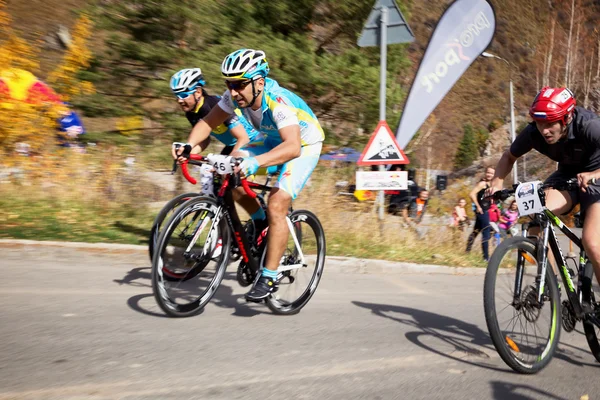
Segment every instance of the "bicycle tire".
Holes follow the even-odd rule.
[[[521,237],[513,237],[505,240],[497,247],[489,261],[484,282],[484,309],[486,322],[491,339],[499,355],[506,364],[517,372],[525,374],[533,374],[544,368],[551,360],[556,350],[560,335],[560,298],[557,280],[550,266],[546,270],[546,287],[549,293],[549,301],[551,308],[551,318],[548,341],[543,350],[534,362],[526,363],[515,356],[511,349],[508,336],[504,334],[500,328],[497,315],[495,298],[496,294],[496,283],[500,265],[505,255],[512,250],[524,250],[537,262],[537,243],[529,238]],[[513,346],[518,346],[513,342]]]
[[[589,347],[592,354],[597,361],[600,362],[600,344],[598,337],[597,326],[587,318],[584,318],[583,323],[584,333]],[[592,287],[592,281],[594,276],[593,265],[588,261],[584,268],[584,273],[582,285],[582,300],[594,306],[595,306],[595,299]]]
[[[156,216],[150,231],[149,238],[149,256],[151,262],[153,257],[155,248],[159,237],[161,228],[168,214],[178,208],[183,203],[192,198],[200,196],[200,193],[185,193],[177,196],[167,202]]]
[[[291,213],[290,218],[295,227],[296,222],[305,222],[312,230],[315,236],[316,242],[316,250],[315,269],[312,275],[309,283],[300,296],[292,301],[283,301],[277,297],[277,291],[266,300],[267,307],[275,314],[282,315],[290,315],[297,314],[308,302],[312,298],[321,279],[324,268],[326,253],[326,242],[323,228],[318,218],[312,212],[305,210],[296,210]],[[304,243],[304,234],[301,235],[302,243]]]
[[[223,248],[218,258],[215,274],[203,292],[189,304],[179,304],[170,297],[164,282],[174,281],[170,279],[165,279],[163,271],[163,258],[171,236],[175,231],[179,223],[186,217],[199,211],[211,213],[213,218],[219,207],[215,200],[207,197],[196,197],[179,206],[165,224],[165,228],[161,231],[153,259],[152,268],[152,286],[155,299],[162,310],[171,317],[186,317],[198,314],[212,298],[220,285],[229,262],[230,248],[231,247],[229,229],[225,218],[221,218],[218,225],[217,237],[221,239]],[[179,282],[185,282],[201,273],[212,258],[204,264],[195,265],[191,268],[189,276],[180,279]],[[215,240],[209,233],[207,240]],[[207,242],[203,242],[203,249]]]

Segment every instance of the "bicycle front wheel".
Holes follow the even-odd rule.
[[[152,285],[155,298],[162,310],[171,317],[184,317],[196,314],[211,300],[222,280],[228,263],[230,247],[229,230],[225,219],[221,218],[221,209],[213,199],[202,197],[196,197],[181,205],[167,222],[159,237],[158,243],[153,257],[152,272]]]
[[[517,372],[527,374],[536,373],[547,365],[555,353],[560,334],[560,295],[557,281],[550,264],[546,267],[545,282],[542,288],[541,300],[538,300],[538,283],[539,279],[537,254],[537,242],[523,237],[508,238],[496,248],[488,264],[484,285],[484,307],[487,326],[494,346],[505,363]]]
[[[199,193],[185,193],[177,196],[169,201],[165,205],[157,215],[152,225],[149,237],[149,252],[150,260],[152,261],[154,252],[160,233],[165,221],[167,220],[180,205],[192,198],[199,196]]]
[[[296,314],[306,305],[315,292],[323,273],[326,253],[326,244],[324,231],[320,222],[314,214],[305,210],[296,210],[289,216],[294,232],[288,236],[288,243],[279,270],[278,279],[279,283],[277,292],[267,299],[266,304],[275,314],[286,315]]]

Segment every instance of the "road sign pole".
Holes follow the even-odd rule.
[[[387,35],[388,13],[388,8],[383,5],[381,9],[380,40],[380,117],[380,121],[386,121],[386,104],[387,72]],[[379,219],[384,220],[385,196],[384,191],[380,190],[378,194],[379,210]],[[384,165],[379,165],[379,171],[384,171],[385,169]]]

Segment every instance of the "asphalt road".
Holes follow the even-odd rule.
[[[145,252],[137,251],[82,250],[31,246],[10,248],[0,246],[0,399],[128,399],[546,399],[596,399],[600,394],[600,365],[593,358],[581,333],[562,333],[559,351],[550,365],[534,377],[514,374],[495,353],[485,326],[482,303],[483,274],[457,275],[421,272],[360,273],[330,260],[316,294],[299,315],[284,317],[272,315],[266,306],[244,303],[244,291],[233,279],[233,265],[212,303],[199,316],[183,319],[165,318],[151,295],[149,265]]]

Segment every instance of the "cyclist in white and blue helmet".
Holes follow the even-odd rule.
[[[203,120],[194,127],[188,138],[188,144],[196,146],[209,131],[232,115],[237,107],[248,120],[264,137],[251,142],[231,155],[245,158],[240,168],[245,176],[253,175],[259,167],[280,166],[281,172],[268,201],[268,221],[267,252],[265,265],[262,274],[245,297],[250,301],[260,301],[270,296],[277,283],[277,267],[286,247],[289,231],[285,218],[292,202],[298,195],[318,163],[324,137],[324,133],[314,113],[300,97],[279,85],[276,81],[267,77],[270,69],[264,52],[260,50],[240,49],[229,54],[223,61],[221,69],[227,88],[220,101]],[[261,223],[265,225],[265,214],[255,199],[244,196],[237,201],[247,210],[256,210],[251,216],[257,227],[256,232],[262,232]]]
[[[170,86],[173,93],[177,98],[177,102],[185,113],[186,117],[193,126],[200,120],[206,116],[210,111],[220,100],[220,96],[209,95],[204,88],[206,82],[200,68],[187,68],[179,71],[173,75],[170,81]],[[221,124],[213,129],[210,133],[203,141],[201,149],[205,149],[210,142],[210,136],[214,137],[225,145],[222,154],[228,154],[246,144],[257,136],[258,132],[248,123],[239,110],[236,110],[236,114],[227,119]],[[196,152],[201,150],[196,148]]]

